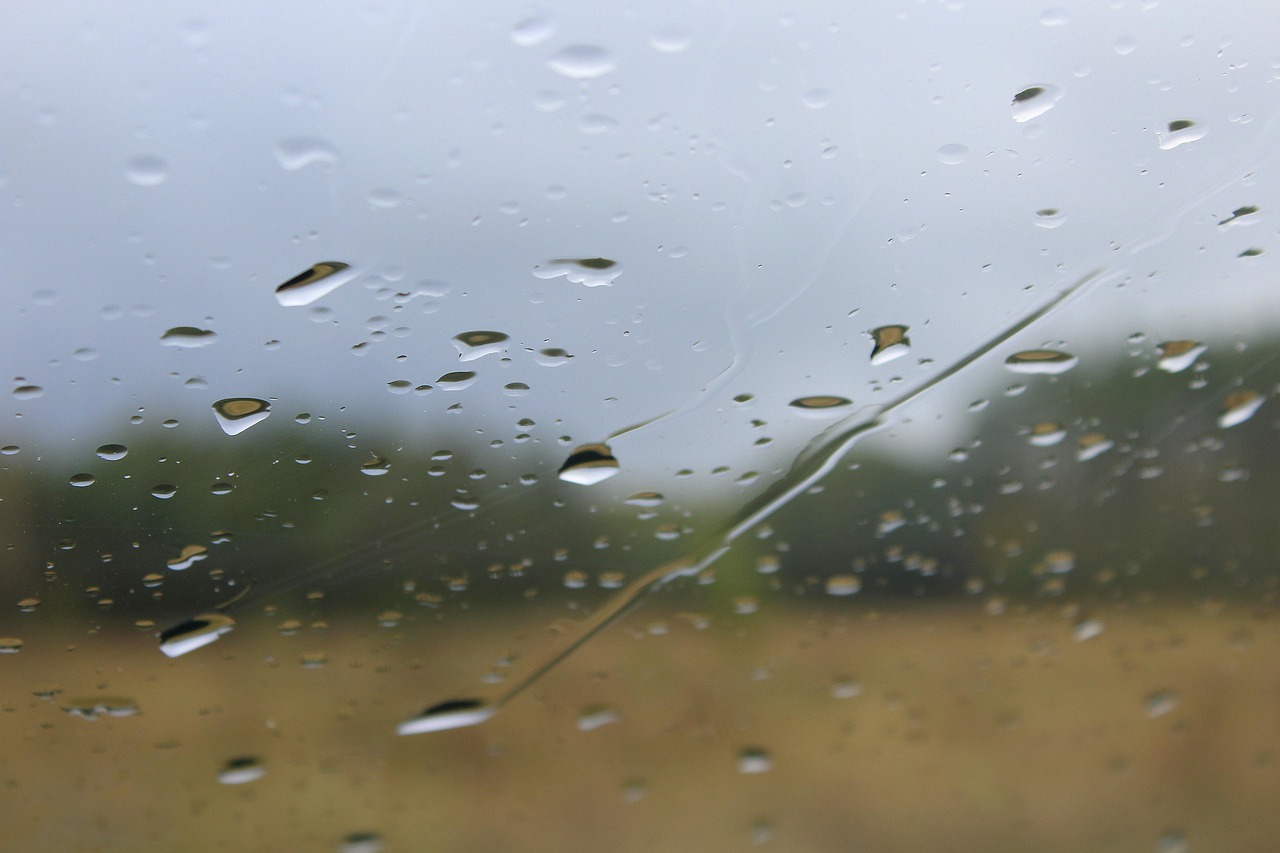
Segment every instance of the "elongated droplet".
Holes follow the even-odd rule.
[[[1061,87],[1046,84],[1026,88],[1015,95],[1012,102],[1012,111],[1013,119],[1017,122],[1026,122],[1043,114],[1054,106],[1064,93]]]
[[[400,724],[397,729],[399,736],[432,732],[475,725],[484,722],[496,712],[496,708],[476,699],[461,699],[443,702],[428,708],[418,715]]]
[[[834,414],[842,414],[844,409],[851,405],[852,401],[844,397],[829,395],[817,395],[794,399],[789,405],[804,414],[810,416],[823,417]]]
[[[1079,461],[1088,461],[1106,452],[1114,447],[1114,442],[1101,433],[1094,432],[1079,437],[1076,456]]]
[[[493,331],[471,331],[459,334],[453,338],[454,346],[458,349],[461,361],[466,362],[475,360],[489,354],[504,351],[509,340],[509,336],[505,333]]]
[[[1217,223],[1219,228],[1227,228],[1238,225],[1249,224],[1257,221],[1257,215],[1260,211],[1259,207],[1255,205],[1248,205],[1237,208],[1233,211],[1231,215],[1223,219]]]
[[[568,78],[578,80],[595,79],[616,69],[616,63],[611,53],[602,47],[578,44],[566,46],[551,57],[547,63],[552,70]]]
[[[1172,120],[1168,123],[1166,132],[1158,134],[1158,144],[1160,149],[1169,150],[1185,143],[1196,141],[1203,138],[1207,134],[1208,126],[1189,119]]]
[[[574,450],[558,472],[559,479],[581,485],[592,485],[614,476],[620,469],[619,463],[608,446],[602,443],[593,443],[579,446]]]
[[[173,658],[210,644],[233,629],[235,622],[231,617],[219,613],[203,614],[178,624],[164,631],[159,635],[161,651],[167,656]]]
[[[224,764],[218,774],[218,781],[223,784],[232,785],[246,784],[263,777],[266,772],[265,766],[256,758],[245,756],[231,759]]]
[[[910,350],[910,339],[905,335],[910,327],[903,325],[890,325],[876,328],[869,332],[874,342],[874,346],[871,356],[871,365],[881,365],[904,355]]]
[[[215,402],[212,406],[217,422],[227,435],[236,435],[267,418],[270,413],[270,405],[267,401],[256,398],[227,398]]]
[[[1079,361],[1078,357],[1070,354],[1058,351],[1041,349],[1018,352],[1006,359],[1006,366],[1012,372],[1024,374],[1047,374],[1052,375],[1064,373],[1074,367]]]
[[[1236,426],[1249,420],[1263,404],[1265,398],[1253,390],[1243,389],[1227,395],[1224,404],[1224,409],[1218,420],[1219,427],[1228,428]]]
[[[1196,341],[1188,340],[1162,342],[1158,345],[1159,353],[1158,368],[1168,373],[1178,373],[1190,367],[1206,350],[1207,346]]]
[[[552,259],[541,265],[535,266],[532,274],[541,279],[551,279],[563,276],[573,283],[582,284],[587,287],[610,286],[624,269],[617,261],[600,257],[592,258],[564,258]]]
[[[280,304],[287,307],[305,306],[319,299],[354,279],[360,274],[360,270],[344,262],[336,261],[324,261],[315,264],[277,287],[276,297]]]
[[[216,333],[212,331],[189,326],[172,327],[161,336],[162,345],[186,348],[197,348],[207,346],[215,342],[217,337]]]

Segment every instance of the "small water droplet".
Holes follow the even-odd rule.
[[[270,405],[268,401],[256,398],[227,398],[214,402],[212,406],[218,424],[227,435],[234,436],[264,420],[270,415]]]
[[[221,784],[232,785],[246,784],[261,778],[266,774],[266,767],[256,758],[247,756],[232,758],[224,764],[218,773],[218,780]]]
[[[849,574],[843,574],[830,576],[826,582],[826,592],[833,596],[849,596],[858,593],[862,587],[861,579],[857,575]]]
[[[558,475],[561,480],[581,485],[593,485],[611,477],[619,472],[621,466],[606,443],[592,443],[579,446],[573,451],[559,470]]]
[[[1085,642],[1102,634],[1105,628],[1104,623],[1099,619],[1089,619],[1078,622],[1073,628],[1073,639],[1077,642]]]
[[[1150,694],[1144,699],[1143,706],[1147,717],[1153,719],[1168,714],[1177,708],[1179,704],[1179,698],[1177,692],[1170,690],[1161,690]]]
[[[577,730],[585,732],[591,731],[619,721],[620,717],[617,711],[611,708],[599,706],[585,709],[579,714],[576,723]]]
[[[192,544],[183,547],[178,557],[170,558],[166,563],[169,570],[174,571],[182,571],[191,567],[194,563],[206,559],[208,555],[208,550],[204,545]]]
[[[39,398],[43,396],[46,391],[43,387],[36,385],[24,385],[16,388],[12,391],[12,395],[15,399],[24,400],[30,400]]]
[[[390,466],[390,462],[385,458],[375,454],[373,458],[361,464],[360,469],[362,473],[371,476],[382,476],[389,472]]]
[[[15,654],[19,652],[24,645],[24,641],[18,638],[4,637],[0,639],[0,654]]]
[[[1101,433],[1094,432],[1081,436],[1077,443],[1076,459],[1080,461],[1087,461],[1097,457],[1114,447],[1114,442]]]
[[[1054,375],[1064,373],[1075,367],[1079,360],[1076,356],[1055,350],[1039,349],[1018,352],[1007,358],[1005,364],[1010,371],[1022,374],[1039,374]]]
[[[649,38],[649,43],[652,48],[663,53],[679,53],[689,49],[692,44],[692,38],[690,34],[681,28],[672,26],[673,27],[664,27],[655,31]]]
[[[872,329],[869,334],[873,337],[874,345],[870,361],[874,367],[891,361],[906,354],[910,349],[910,341],[906,334],[910,327],[903,325],[890,325]]]
[[[126,165],[126,177],[129,182],[137,186],[146,187],[158,186],[166,182],[169,178],[169,168],[167,163],[159,157],[147,155],[131,158]]]
[[[828,106],[832,100],[832,93],[826,89],[818,88],[807,91],[802,97],[802,103],[807,107],[811,109],[822,109]]]
[[[231,617],[220,613],[203,614],[175,625],[160,633],[160,650],[167,656],[171,658],[180,656],[212,643],[234,628],[235,622]]]
[[[1046,421],[1034,424],[1030,429],[1028,441],[1034,446],[1043,447],[1055,445],[1062,441],[1066,436],[1067,432],[1060,422]]]
[[[273,150],[278,163],[287,171],[295,171],[316,163],[331,165],[336,164],[340,158],[339,152],[332,144],[325,140],[314,137],[291,137],[279,141]]]
[[[1191,340],[1164,341],[1158,345],[1159,357],[1157,363],[1159,369],[1169,373],[1179,373],[1193,365],[1198,358],[1207,350],[1207,346],[1199,342]]]
[[[506,347],[509,337],[506,333],[491,331],[470,331],[458,334],[453,339],[454,346],[458,349],[460,361],[467,362],[475,360],[492,353],[502,352]]]
[[[970,151],[968,147],[962,144],[956,143],[950,143],[937,148],[936,155],[939,161],[947,165],[957,165],[966,161],[969,155]]]
[[[539,365],[549,367],[557,367],[567,363],[570,360],[575,357],[563,349],[557,348],[545,348],[537,352],[534,357]]]
[[[282,306],[293,307],[308,305],[328,294],[357,277],[361,271],[357,268],[341,261],[324,261],[315,264],[311,267],[278,286],[275,291],[277,300]]]
[[[1013,118],[1016,122],[1025,122],[1040,116],[1049,110],[1060,100],[1064,93],[1062,88],[1054,85],[1044,84],[1029,87],[1019,92],[1014,96],[1011,107]]]
[[[117,461],[124,458],[128,453],[128,447],[118,444],[105,444],[97,448],[96,454],[99,458],[110,461]]]
[[[69,485],[76,487],[86,487],[92,485],[97,481],[93,474],[85,473],[79,473],[72,476],[69,480]]]
[[[1169,121],[1166,132],[1157,134],[1159,148],[1163,150],[1170,150],[1184,144],[1202,139],[1207,133],[1208,127],[1202,123],[1187,119]]]
[[[1064,223],[1067,219],[1066,215],[1056,208],[1043,208],[1035,212],[1035,224],[1040,227],[1047,229],[1053,229],[1058,227]]]
[[[510,36],[513,42],[523,47],[532,47],[544,42],[554,35],[557,29],[553,21],[547,17],[539,14],[535,14],[522,19],[512,26]]]
[[[212,331],[189,326],[172,327],[162,335],[160,340],[163,345],[184,348],[197,348],[207,346],[215,342],[217,337],[216,333]]]
[[[631,506],[646,508],[653,508],[662,504],[665,498],[661,493],[650,491],[634,493],[625,499],[624,503]]]
[[[843,397],[831,395],[816,395],[794,399],[789,405],[805,415],[822,417],[842,413],[845,408],[852,405],[852,401]]]
[[[563,48],[552,56],[547,63],[552,70],[570,79],[584,80],[597,78],[616,70],[616,62],[612,54],[602,47],[591,45],[571,45]]]
[[[176,495],[177,487],[170,484],[158,484],[152,488],[150,494],[157,499],[166,500],[170,499]]]
[[[547,280],[562,276],[566,277],[571,283],[582,284],[588,287],[610,286],[623,271],[622,267],[617,261],[600,257],[592,258],[564,258],[552,259],[543,264],[534,266],[533,274],[540,279]]]
[[[380,853],[383,849],[382,839],[378,834],[371,832],[354,832],[345,836],[339,848],[339,853]]]
[[[1253,390],[1241,389],[1227,395],[1224,401],[1223,411],[1218,418],[1218,425],[1222,428],[1230,428],[1248,421],[1264,403],[1265,398]]]
[[[461,699],[443,702],[428,708],[415,717],[399,725],[396,732],[400,735],[407,735],[432,732],[475,725],[485,721],[495,713],[497,709],[477,699]]]
[[[772,758],[765,749],[750,747],[741,750],[738,755],[737,768],[740,773],[747,774],[758,774],[768,772],[772,767]]]

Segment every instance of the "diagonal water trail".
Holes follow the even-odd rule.
[[[845,417],[812,439],[783,476],[745,506],[724,525],[679,559],[655,568],[632,581],[588,619],[580,624],[570,639],[492,701],[469,698],[450,700],[431,707],[397,727],[399,735],[416,734],[482,723],[540,679],[588,641],[663,586],[676,579],[698,574],[718,560],[742,534],[759,524],[830,473],[863,437],[888,427],[897,411],[918,399],[1012,339],[1016,335],[1101,279],[1104,270],[1097,268],[957,360],[952,365],[929,380],[868,413],[865,409]]]

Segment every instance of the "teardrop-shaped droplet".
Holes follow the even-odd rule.
[[[443,702],[428,708],[415,717],[400,724],[397,729],[398,735],[409,735],[439,731],[475,725],[484,722],[496,712],[495,708],[478,699],[462,699]]]
[[[336,261],[324,261],[315,264],[277,287],[275,293],[278,301],[282,306],[292,307],[308,305],[328,294],[357,277],[360,273],[359,269],[344,262]]]
[[[592,443],[579,446],[573,451],[559,470],[558,475],[561,480],[581,485],[593,485],[611,477],[619,472],[620,466],[608,445],[601,443]]]
[[[1026,88],[1015,95],[1012,102],[1012,114],[1015,122],[1026,122],[1043,114],[1053,107],[1062,96],[1063,92],[1062,88],[1054,85],[1043,84]]]
[[[1228,394],[1225,399],[1223,411],[1218,420],[1218,425],[1222,428],[1230,428],[1245,422],[1251,418],[1265,401],[1264,397],[1255,391],[1248,389],[1242,389]]]
[[[220,613],[212,613],[201,615],[178,624],[164,631],[159,635],[161,651],[168,657],[174,658],[210,644],[233,629],[235,623],[232,618]]]
[[[1023,374],[1045,374],[1054,375],[1064,373],[1074,367],[1079,361],[1077,356],[1055,350],[1039,349],[1018,352],[1007,358],[1005,364],[1010,371]]]
[[[1199,342],[1191,340],[1164,341],[1158,345],[1159,355],[1157,366],[1160,370],[1171,373],[1178,373],[1193,365],[1198,358],[1206,351],[1207,346]]]
[[[459,351],[460,361],[466,362],[475,360],[489,354],[503,351],[506,347],[509,337],[506,333],[491,331],[470,331],[459,334],[453,338],[454,345]]]
[[[267,418],[270,413],[270,405],[268,401],[256,398],[225,398],[212,404],[216,419],[219,425],[227,435],[236,435]]]
[[[870,360],[872,365],[880,365],[893,360],[906,354],[910,348],[910,339],[905,335],[910,327],[903,325],[890,325],[876,328],[870,331],[874,344]]]

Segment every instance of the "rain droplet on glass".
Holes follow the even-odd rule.
[[[354,279],[360,274],[360,270],[344,262],[336,261],[324,261],[315,264],[311,267],[278,286],[275,291],[277,300],[282,306],[293,307],[308,305]]]
[[[214,402],[212,406],[218,424],[227,435],[235,436],[267,418],[270,413],[270,403],[259,398],[227,398]]]

